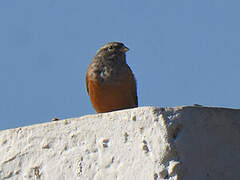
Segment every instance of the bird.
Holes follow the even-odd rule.
[[[87,69],[86,74],[86,88],[92,105],[96,112],[99,113],[111,112],[113,111],[132,108],[138,107],[137,86],[135,77],[131,69],[128,65],[126,61],[126,52],[130,50],[123,43],[119,42],[108,42],[98,49]]]

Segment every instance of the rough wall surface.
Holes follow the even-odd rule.
[[[154,107],[144,107],[133,109],[93,115],[57,121],[25,127],[0,131],[0,179],[23,180],[21,179],[34,180],[88,180],[112,180],[116,179],[121,180],[133,179],[141,180],[176,179],[193,180],[204,180],[239,179],[240,169],[240,110],[227,109],[221,108],[196,107],[158,108]]]

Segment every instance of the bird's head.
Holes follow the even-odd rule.
[[[120,63],[126,63],[125,57],[125,53],[129,50],[123,43],[117,42],[111,42],[104,44],[97,52],[96,56],[100,57],[100,58],[105,60],[103,61],[112,61]]]
[[[96,52],[99,53],[104,53],[108,54],[119,53],[124,53],[128,51],[130,49],[126,47],[123,43],[119,42],[110,42],[105,44]]]

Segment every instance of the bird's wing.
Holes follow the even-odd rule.
[[[88,74],[86,72],[86,80],[85,78],[86,88],[89,95],[89,88],[88,84],[89,80],[88,78]],[[88,70],[87,71],[88,73]]]
[[[130,74],[131,75],[127,77],[132,77],[128,80],[132,81],[130,83],[130,85],[133,86],[129,88],[133,91],[131,91],[131,95],[135,104],[136,107],[138,107],[138,102],[137,91],[137,87],[136,80],[133,73],[132,72],[131,68],[128,66],[129,71],[128,71]]]

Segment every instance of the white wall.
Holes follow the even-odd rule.
[[[186,180],[227,179],[238,179],[240,156],[240,110],[236,110],[219,108],[195,107],[162,108],[150,107],[143,107],[129,110],[117,111],[110,113],[91,115],[78,118],[68,119],[30,126],[0,131],[0,179],[5,179],[62,180],[97,179],[112,180],[117,179],[121,180],[132,179],[144,180],[153,179],[182,179]]]

